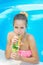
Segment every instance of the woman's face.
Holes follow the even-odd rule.
[[[24,35],[26,27],[26,23],[25,25],[26,21],[24,20],[18,20],[18,19],[14,21],[14,31],[18,36],[18,34],[23,35]]]

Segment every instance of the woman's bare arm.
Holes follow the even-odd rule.
[[[5,53],[7,59],[11,58],[10,57],[11,51],[11,33],[9,33],[7,38],[8,40],[7,41],[7,45]]]
[[[30,48],[32,52],[32,57],[29,58],[21,57],[22,61],[33,63],[38,63],[39,59],[38,60],[38,55],[35,43],[35,41],[32,35],[30,35],[28,39],[29,39]]]

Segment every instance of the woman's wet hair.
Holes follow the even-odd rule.
[[[18,14],[14,17],[13,26],[14,26],[15,19],[16,20],[24,20],[26,24],[27,27],[27,18],[25,14],[20,14],[22,13]]]

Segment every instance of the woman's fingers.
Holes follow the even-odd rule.
[[[11,58],[14,59],[16,55],[16,53],[11,53]]]
[[[14,43],[18,41],[18,39],[12,39],[12,43],[13,41]]]
[[[18,57],[20,57],[18,53],[11,53],[11,58],[16,60],[20,60],[20,58]]]
[[[18,37],[16,36],[14,36],[12,40],[12,43],[14,43],[18,41]]]

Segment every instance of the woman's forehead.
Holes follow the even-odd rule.
[[[24,25],[25,24],[25,20],[15,20],[14,23],[14,25]]]

